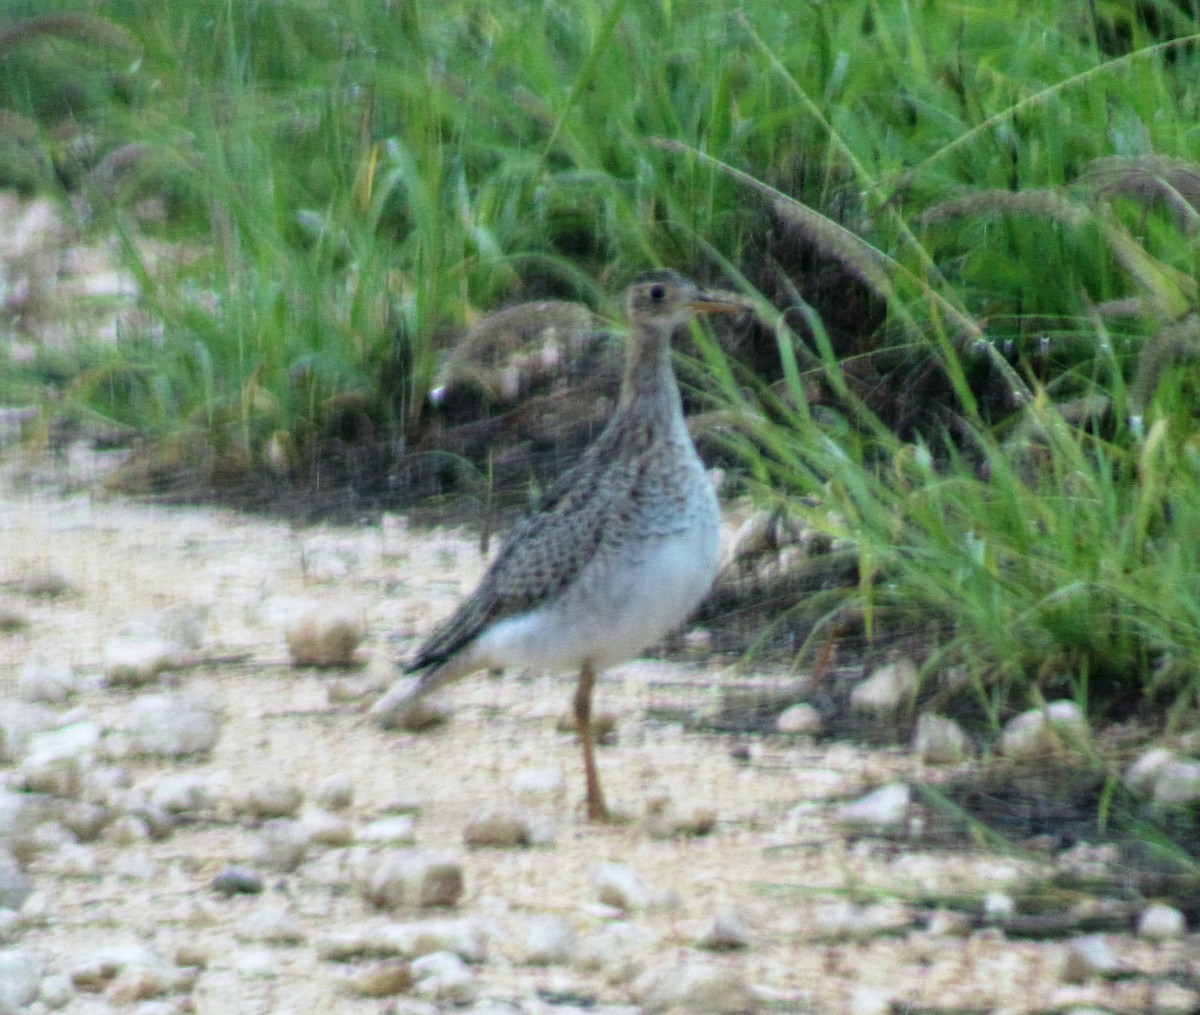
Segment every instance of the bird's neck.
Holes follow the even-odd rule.
[[[618,404],[618,412],[634,411],[644,418],[669,423],[675,419],[682,420],[682,408],[678,386],[671,361],[670,329],[649,327],[644,331],[631,335]]]

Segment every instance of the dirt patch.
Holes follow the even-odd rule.
[[[707,837],[652,839],[643,823],[595,828],[581,820],[582,772],[575,738],[555,729],[574,687],[570,678],[525,674],[471,678],[452,690],[455,717],[430,733],[387,733],[372,726],[352,692],[390,681],[394,656],[406,654],[473,587],[486,565],[473,532],[416,530],[395,516],[371,526],[294,528],[219,510],[151,507],[47,489],[14,490],[6,481],[0,499],[0,599],[26,623],[0,630],[0,697],[16,700],[20,671],[33,652],[68,664],[82,679],[78,694],[57,708],[60,722],[94,721],[111,741],[138,697],[171,689],[201,693],[221,707],[222,732],[210,756],[176,762],[127,756],[103,764],[125,772],[132,791],[179,772],[198,776],[212,800],[163,838],[122,844],[108,831],[82,844],[48,833],[26,856],[35,891],[30,915],[7,928],[5,946],[40,958],[47,978],[75,969],[99,948],[116,944],[150,946],[173,964],[203,963],[189,986],[167,991],[164,1010],[220,1013],[421,1011],[408,993],[388,1002],[352,995],[343,982],[363,963],[328,961],[317,954],[322,936],[381,920],[477,919],[490,937],[485,960],[470,967],[477,1011],[629,1010],[649,996],[634,986],[640,972],[692,963],[718,968],[753,990],[761,1011],[1054,1011],[1089,1005],[1122,1011],[1192,1011],[1199,1005],[1196,936],[1155,943],[1121,932],[1106,936],[1120,966],[1110,973],[1067,973],[1069,941],[1016,939],[978,916],[986,892],[1010,893],[1054,873],[1054,859],[1028,860],[959,843],[938,850],[919,845],[920,809],[888,837],[851,831],[838,819],[838,806],[890,781],[918,784],[945,778],[903,752],[777,736],[700,734],[664,718],[741,681],[789,683],[787,673],[735,674],[729,665],[639,661],[603,675],[596,705],[617,715],[617,737],[599,756],[611,804],[639,819],[654,798],[715,809],[717,824]],[[454,912],[373,911],[344,874],[362,845],[310,847],[303,863],[285,872],[261,860],[259,822],[230,811],[225,802],[240,786],[271,781],[294,784],[311,799],[322,778],[344,772],[354,790],[346,821],[359,830],[403,796],[416,803],[415,844],[460,858],[466,889]],[[183,607],[206,617],[199,662],[164,675],[157,686],[127,689],[97,679],[111,637],[156,611]],[[288,666],[280,615],[295,600],[357,605],[366,628],[365,666],[353,673],[297,671]],[[636,941],[625,965],[574,959],[526,965],[529,927],[545,916],[563,916],[580,942]],[[466,849],[462,831],[476,810],[499,802],[518,804],[550,833],[544,845],[511,849]],[[629,865],[646,887],[648,906],[623,916],[598,905],[591,876],[602,861]],[[747,948],[707,952],[697,944],[718,915],[736,911],[748,932]],[[219,896],[210,882],[229,863],[260,871],[267,889],[258,895]],[[532,768],[560,773],[561,790],[520,795],[513,777]],[[20,581],[31,573],[58,574],[67,584],[57,595],[34,596]],[[262,930],[262,913],[283,909],[298,932],[285,942]],[[108,1011],[105,995],[74,992],[66,1011]],[[937,903],[969,914],[964,922],[934,919]],[[15,762],[1,771],[10,789],[21,783]],[[87,861],[64,862],[66,846],[86,850]]]

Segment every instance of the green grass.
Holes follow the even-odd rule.
[[[0,109],[11,128],[0,148],[0,183],[88,198],[97,231],[117,230],[138,268],[136,202],[148,194],[166,199],[170,214],[158,232],[195,248],[196,258],[165,280],[143,270],[144,300],[164,330],[81,352],[78,376],[60,386],[89,409],[157,436],[200,429],[250,469],[281,433],[302,448],[320,441],[340,407],[355,399],[381,429],[403,434],[419,424],[441,339],[475,312],[527,295],[575,296],[617,315],[614,295],[637,270],[665,263],[757,291],[780,353],[773,377],[752,376],[709,342],[693,379],[732,422],[728,439],[748,489],[788,500],[808,521],[858,549],[862,581],[830,603],[828,619],[856,610],[871,630],[896,618],[936,618],[944,633],[925,668],[964,667],[979,711],[990,723],[1039,698],[1069,695],[1110,717],[1146,707],[1181,723],[1200,699],[1196,393],[1182,364],[1200,341],[1154,338],[1196,301],[1200,47],[1189,6],[1161,0],[1130,4],[849,0],[835,4],[613,2],[487,5],[356,2],[0,3],[0,30],[49,12],[74,18],[0,35]],[[1107,317],[1108,302],[1136,298],[1135,317]],[[63,368],[36,363],[11,390]],[[115,151],[128,156],[115,174],[98,170]]]

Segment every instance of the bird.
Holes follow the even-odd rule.
[[[709,591],[719,566],[719,514],[717,496],[687,428],[671,356],[671,336],[697,314],[741,312],[747,306],[730,293],[705,291],[678,273],[669,270],[642,274],[627,291],[626,305],[630,326],[617,408],[602,433],[573,466],[548,487],[532,513],[518,523],[474,591],[420,647],[403,668],[421,677],[403,696],[402,708],[455,680],[484,669],[522,668],[579,673],[572,706],[583,753],[588,821],[611,820],[595,762],[592,723],[592,698],[597,672],[629,660],[682,623]]]

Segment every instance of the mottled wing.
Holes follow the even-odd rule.
[[[491,623],[532,609],[556,596],[583,571],[627,511],[639,469],[628,457],[616,452],[621,437],[610,428],[572,469],[559,478],[544,494],[535,513],[521,522],[490,567],[474,594],[425,642],[404,669],[411,673],[441,664],[482,633]]]

